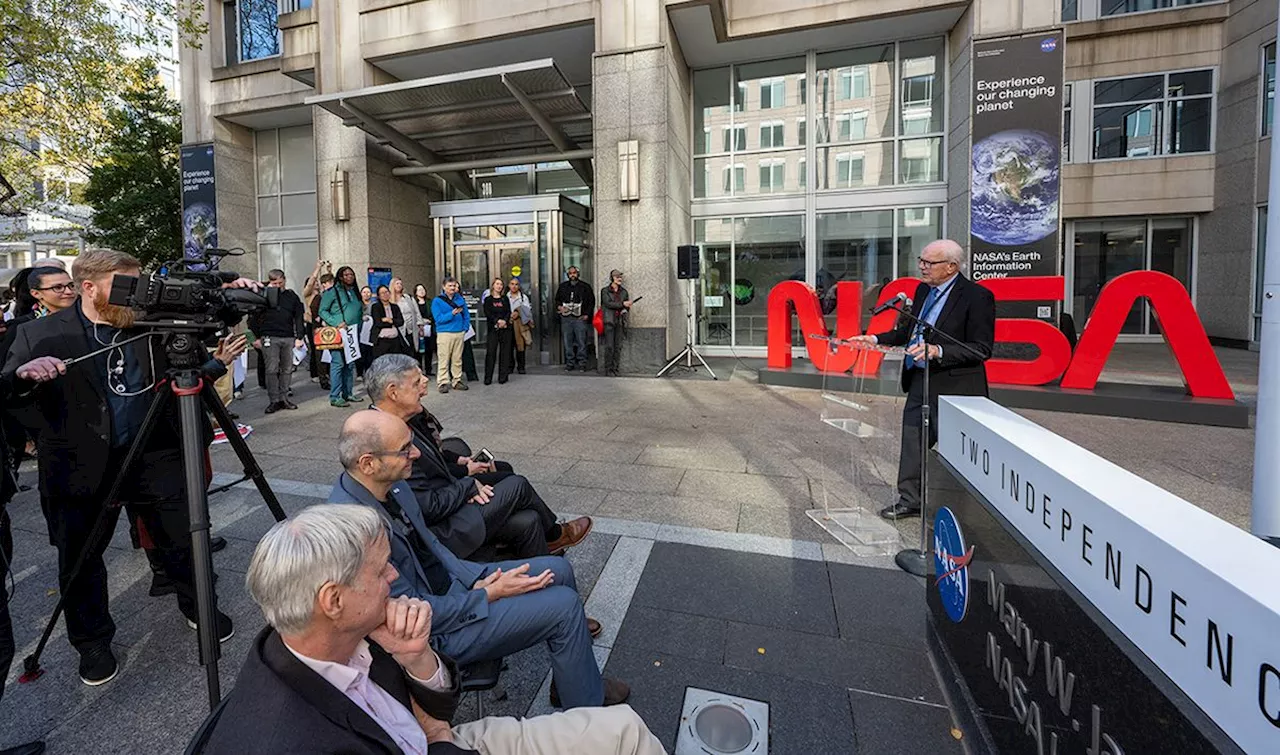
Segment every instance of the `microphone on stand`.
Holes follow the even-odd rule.
[[[913,303],[912,299],[902,292],[901,292],[888,301],[872,310],[874,316],[889,310],[900,310],[900,308],[910,308]]]

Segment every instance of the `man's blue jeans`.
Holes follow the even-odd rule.
[[[330,365],[330,399],[332,403],[354,395],[354,365],[346,364],[343,349],[330,350],[332,358]]]
[[[589,323],[579,318],[563,317],[561,319],[566,366],[575,367],[585,369],[587,362],[587,340]]]

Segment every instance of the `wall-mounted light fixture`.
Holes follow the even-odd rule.
[[[634,201],[640,198],[639,184],[638,147],[638,139],[618,142],[619,178],[620,182],[619,191],[619,201]]]
[[[337,221],[346,221],[350,219],[349,198],[349,185],[347,172],[336,167],[330,183],[331,193],[331,207],[333,219]]]

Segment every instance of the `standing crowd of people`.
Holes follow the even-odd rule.
[[[318,264],[298,296],[281,270],[269,270],[263,283],[241,278],[225,287],[279,289],[278,306],[250,314],[244,331],[234,310],[218,313],[228,332],[210,341],[202,379],[230,387],[230,370],[252,345],[270,413],[294,410],[292,372],[303,362],[338,407],[356,399],[354,374],[361,373],[371,408],[349,415],[338,439],[331,503],[311,507],[270,529],[254,553],[246,586],[267,619],[203,752],[521,753],[664,753],[661,745],[626,703],[629,686],[601,675],[591,646],[603,625],[586,615],[565,551],[581,543],[593,529],[590,517],[561,520],[532,484],[507,462],[459,450],[424,404],[434,352],[440,393],[475,381],[470,313],[452,277],[433,298],[421,284],[409,295],[402,280],[360,291],[352,268]],[[135,310],[109,303],[114,276],[142,276],[141,263],[127,253],[89,248],[78,256],[70,273],[60,264],[37,264],[15,277],[0,333],[0,610],[0,697],[15,651],[4,578],[14,552],[6,506],[19,488],[18,467],[26,457],[36,458],[39,499],[56,557],[68,639],[79,655],[78,678],[89,687],[107,684],[119,674],[104,552],[123,510],[136,548],[144,550],[153,571],[152,595],[172,594],[189,628],[199,628],[177,402],[160,400],[170,363],[160,338],[137,325]],[[538,644],[546,647],[552,666],[551,704],[565,712],[521,720],[490,717],[453,727],[461,677],[470,664],[493,662]],[[532,302],[517,279],[495,281],[479,305],[488,325],[484,382],[524,373],[536,325]],[[360,330],[361,358],[346,360],[342,349],[315,349],[318,330],[355,325]],[[599,297],[610,311],[614,346],[630,303],[618,273]],[[206,449],[206,487],[213,478],[207,450],[215,437],[209,416],[200,416],[199,434]],[[235,633],[232,619],[214,606],[215,636],[223,643]],[[584,325],[594,312],[590,290],[573,309]],[[0,755],[39,755],[42,742],[2,749]],[[582,296],[575,269],[570,297]]]

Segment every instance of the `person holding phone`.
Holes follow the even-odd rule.
[[[495,361],[498,366],[498,383],[503,384],[508,382],[514,340],[511,305],[505,294],[505,283],[501,277],[493,279],[490,291],[483,304],[483,309],[489,328],[489,342],[486,347],[484,385],[492,385]]]

